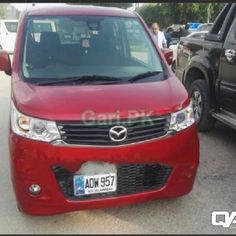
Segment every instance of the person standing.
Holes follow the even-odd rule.
[[[160,49],[161,48],[167,47],[167,42],[164,34],[161,30],[160,32],[159,24],[157,22],[153,22],[155,23],[152,23],[151,27],[151,31],[154,37],[155,41]]]
[[[174,31],[175,30],[171,27],[170,26],[164,34],[167,42],[167,46],[169,49],[170,43],[172,40],[172,34]]]

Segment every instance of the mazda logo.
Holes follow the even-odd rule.
[[[109,131],[109,136],[111,140],[116,142],[120,142],[126,139],[127,137],[127,128],[126,128],[123,126],[116,126],[112,127]]]

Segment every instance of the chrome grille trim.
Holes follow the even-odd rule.
[[[57,144],[71,145],[94,146],[118,146],[132,144],[147,141],[166,136],[169,133],[170,115],[163,115],[165,116],[154,117],[150,117],[147,119],[123,120],[117,121],[117,120],[102,124],[98,122],[93,124],[87,124],[80,121],[77,122],[73,121],[58,121],[57,124],[61,137],[60,141],[54,142]],[[117,125],[122,125],[127,128],[128,132],[128,137],[124,140],[120,142],[115,142],[109,139],[109,131],[112,127]]]

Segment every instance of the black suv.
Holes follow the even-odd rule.
[[[194,110],[195,118],[198,125],[199,131],[206,131],[212,128],[216,119],[225,123],[236,129],[236,3],[227,3],[215,20],[211,29],[205,36],[205,38],[201,39],[190,38],[188,37],[181,38],[178,49],[176,73],[177,77],[181,79],[192,99]]]

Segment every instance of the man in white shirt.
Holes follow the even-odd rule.
[[[167,46],[167,42],[165,36],[163,32],[159,30],[159,26],[157,22],[153,22],[155,23],[152,23],[151,27],[151,31],[153,34],[154,38],[156,42],[160,49],[161,48],[166,48]]]

